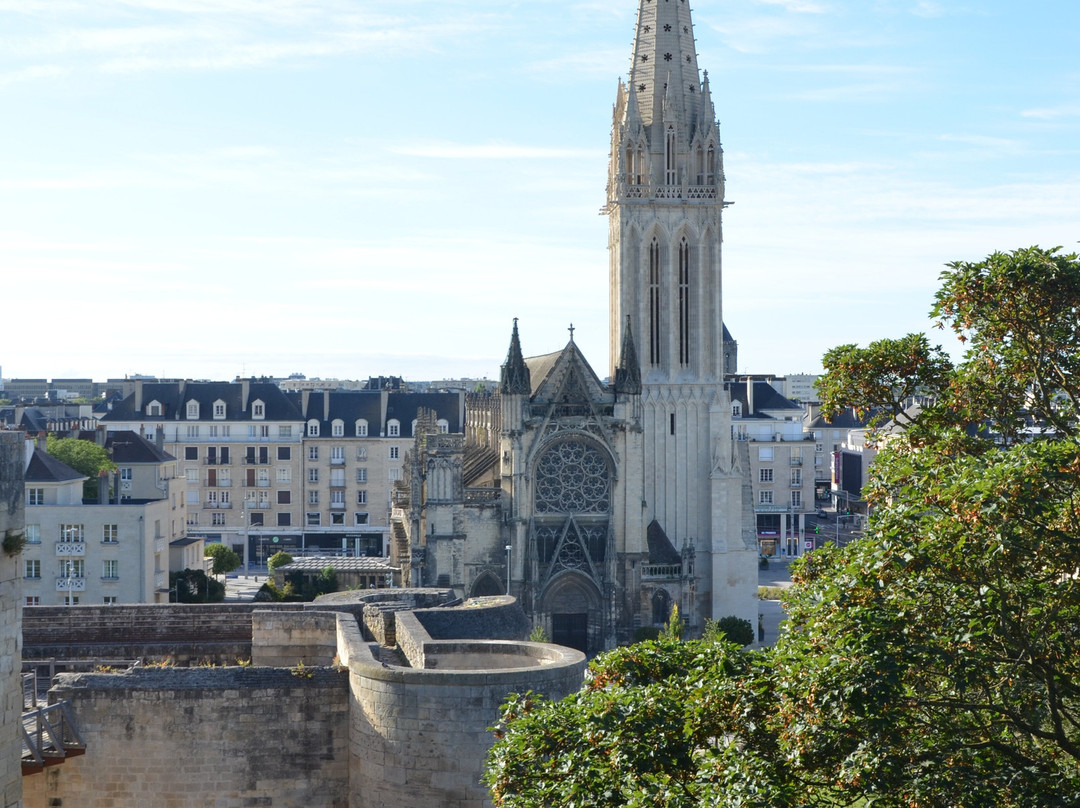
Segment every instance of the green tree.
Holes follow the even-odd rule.
[[[703,635],[703,639],[714,642],[722,640],[727,640],[742,646],[751,645],[754,641],[754,630],[750,621],[733,615],[729,615],[718,620],[707,619]]]
[[[73,438],[59,438],[54,434],[48,434],[46,441],[46,452],[61,462],[82,474],[88,477],[83,486],[83,500],[95,502],[98,500],[98,478],[100,474],[115,470],[116,466],[109,456],[105,448],[94,442]]]
[[[278,551],[271,556],[267,562],[268,571],[272,573],[277,569],[293,562],[293,558],[290,554],[283,551]]]
[[[225,597],[225,586],[220,582],[206,575],[205,571],[199,570],[186,569],[180,572],[170,573],[170,602],[190,603],[213,602],[222,602]]]
[[[216,575],[224,575],[242,566],[242,560],[236,552],[226,545],[219,543],[212,543],[205,546],[205,556],[211,559],[211,574]]]

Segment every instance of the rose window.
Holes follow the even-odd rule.
[[[608,468],[601,451],[583,442],[570,440],[558,443],[547,451],[538,462],[536,473],[536,513],[607,513],[609,509],[610,487]]]

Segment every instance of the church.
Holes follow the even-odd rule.
[[[724,201],[723,153],[707,73],[700,75],[689,5],[683,0],[639,0],[630,75],[617,86],[605,207],[609,222],[609,356],[603,381],[572,339],[556,352],[526,356],[527,326],[514,321],[497,394],[468,398],[465,435],[442,434],[421,415],[403,481],[394,497],[392,557],[403,567],[406,586],[451,586],[464,597],[510,593],[518,598],[530,619],[554,642],[594,653],[633,640],[638,629],[664,625],[676,605],[690,635],[701,632],[706,619],[734,615],[756,624],[757,549],[746,442],[732,441],[732,404],[723,384],[725,357],[732,349],[722,322],[721,248]]]

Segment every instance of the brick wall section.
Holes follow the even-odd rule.
[[[87,753],[24,779],[26,808],[62,805],[83,808],[188,808],[192,806],[290,808],[347,808],[349,787],[348,721],[349,700],[347,674],[321,667],[298,676],[288,669],[256,668],[190,668],[134,671],[122,674],[60,674],[56,696],[70,699],[87,747]]]
[[[22,691],[20,679],[21,632],[20,628],[22,559],[18,556],[10,556],[0,549],[0,804],[5,808],[19,808],[22,797],[21,768],[22,742],[20,720],[22,709]],[[23,434],[15,432],[0,432],[0,540],[10,531],[17,534],[24,530]]]

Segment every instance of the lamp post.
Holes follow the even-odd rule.
[[[507,559],[507,581],[506,579],[507,589],[506,594],[510,595],[511,564],[512,545],[508,544],[505,547]]]

